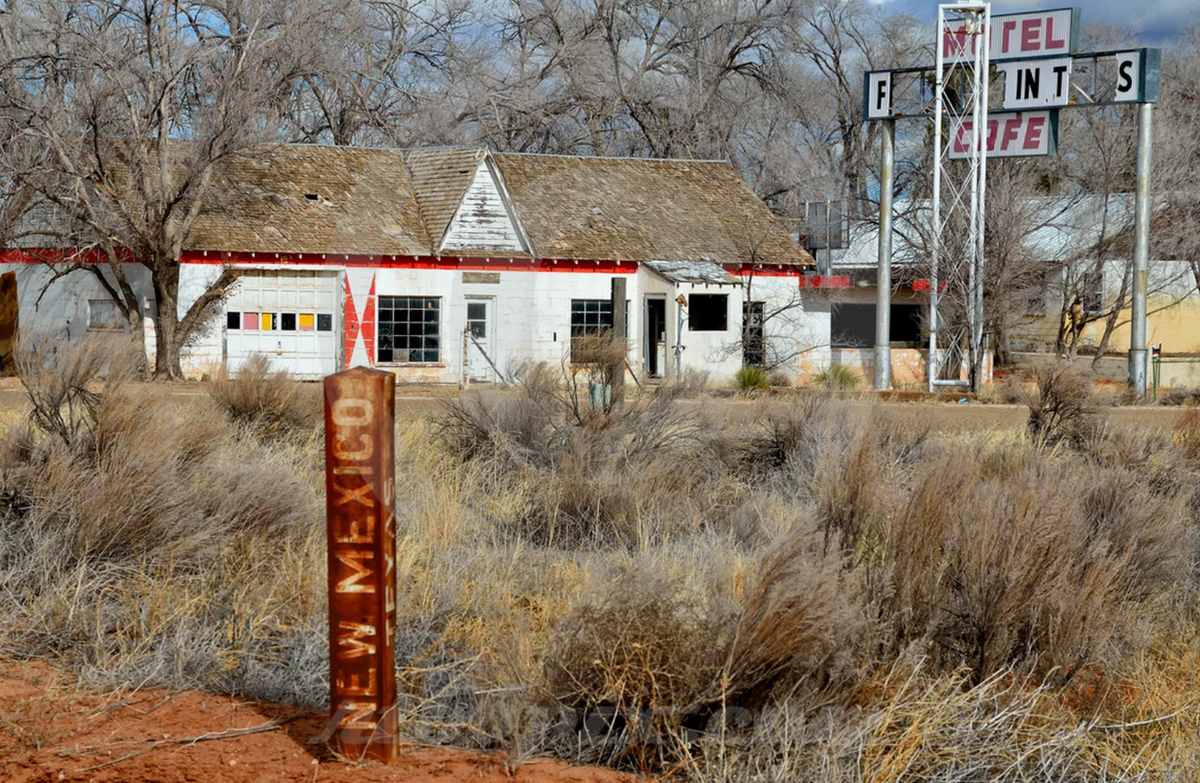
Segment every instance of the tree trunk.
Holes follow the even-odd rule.
[[[155,378],[176,380],[182,378],[180,357],[183,341],[179,331],[178,299],[179,277],[179,268],[177,264],[162,264],[158,274],[152,275],[156,298],[157,314],[155,338],[156,355]]]

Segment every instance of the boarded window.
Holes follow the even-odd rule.
[[[111,331],[124,329],[128,323],[120,308],[119,304],[114,300],[88,300],[87,329],[92,330]]]
[[[726,331],[728,327],[728,294],[691,294],[688,303],[688,322],[689,330],[694,332],[709,331]]]
[[[381,363],[435,363],[440,361],[440,298],[426,297],[385,297],[379,297],[377,311],[377,361]],[[318,331],[324,331],[322,323],[318,323]]]

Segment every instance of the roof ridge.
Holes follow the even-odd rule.
[[[493,150],[491,154],[495,156],[516,156],[600,160],[623,160],[654,163],[663,162],[702,163],[718,163],[733,166],[728,159],[706,158],[647,157],[644,156],[596,155],[553,153],[513,152],[497,152]]]

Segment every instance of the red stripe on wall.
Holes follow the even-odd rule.
[[[212,252],[206,253],[189,251],[183,254],[183,263],[212,264],[295,264],[385,268],[463,270],[562,272],[580,272],[614,274],[634,274],[638,269],[635,261],[508,258],[484,257],[457,257],[321,254],[288,254],[233,252]]]

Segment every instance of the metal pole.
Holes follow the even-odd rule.
[[[934,136],[932,199],[932,235],[930,283],[928,368],[928,392],[934,392],[938,365],[937,354],[938,269],[941,239],[940,210],[940,200],[942,157],[942,129],[944,109],[943,98],[945,18],[943,6],[939,4],[937,22],[936,65],[935,103],[933,116]]]
[[[874,389],[879,392],[888,389],[891,384],[890,329],[892,238],[895,120],[882,121],[881,146],[881,166],[876,311],[876,330],[874,352]]]
[[[1152,125],[1153,103],[1140,103],[1138,107],[1138,142],[1136,164],[1136,192],[1134,237],[1131,339],[1128,363],[1129,383],[1138,399],[1144,399],[1147,389],[1147,302],[1148,240],[1151,204],[1150,197],[1150,174],[1153,136]]]
[[[676,298],[677,310],[677,320],[676,337],[674,349],[676,363],[676,379],[681,381],[683,377],[682,366],[682,355],[684,348],[682,340],[684,317],[683,318],[685,296],[681,294]]]
[[[613,337],[614,343],[620,346],[624,356],[627,356],[627,345],[626,322],[627,309],[626,302],[626,279],[622,276],[614,276],[611,282],[611,309],[613,321]],[[611,399],[613,408],[620,408],[624,405],[625,391],[625,367],[626,361],[623,360],[620,366],[615,368],[611,379],[612,387]]]
[[[985,281],[987,158],[988,154],[987,134],[983,133],[979,146],[978,185],[978,230],[975,257],[976,266],[972,342],[972,365],[969,371],[970,375],[971,391],[978,392],[984,360],[984,303]],[[983,33],[980,37],[977,49],[976,88],[980,105],[980,120],[976,128],[988,128],[989,102],[988,77],[990,70],[990,46],[991,18],[990,3],[986,3],[983,12]]]
[[[344,756],[389,762],[396,759],[398,734],[394,650],[396,611],[395,578],[395,510],[394,447],[395,374],[357,367],[325,378],[325,432],[331,721],[329,729],[335,749]]]

